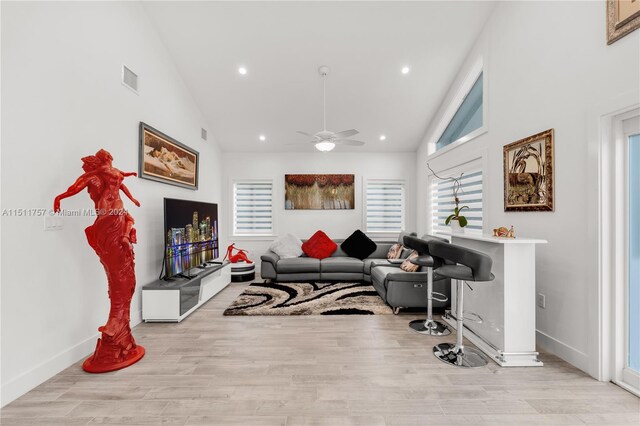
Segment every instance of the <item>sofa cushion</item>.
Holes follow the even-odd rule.
[[[393,243],[389,242],[377,242],[377,247],[375,251],[368,256],[368,258],[386,259],[387,257],[388,252],[390,248]]]
[[[368,258],[363,261],[364,263],[364,274],[369,275],[371,275],[371,271],[374,267],[383,266],[388,266],[390,262],[386,259],[370,258]]]
[[[314,258],[308,257],[299,257],[301,258],[280,259],[277,264],[277,270],[278,274],[294,273],[315,272],[320,272],[320,260]]]
[[[340,244],[340,242],[336,240],[333,241],[337,243],[335,244],[338,244],[336,249],[331,255],[331,257],[350,257],[349,255],[342,250],[339,244]]]
[[[363,261],[352,257],[331,257],[320,260],[320,265],[322,273],[334,272],[349,273],[363,273]]]
[[[344,252],[350,256],[363,260],[376,250],[377,245],[359,229],[351,234],[340,246]]]
[[[291,234],[286,234],[286,235],[277,239],[270,245],[269,250],[279,255],[281,259],[290,258],[295,258],[301,256],[303,253],[301,246],[302,246],[302,241],[295,236]]]
[[[381,285],[383,285],[387,275],[394,272],[398,272],[401,270],[397,267],[391,266],[377,266],[371,269],[371,273],[372,281]]]
[[[302,244],[302,249],[306,255],[312,258],[321,259],[329,257],[337,248],[337,244],[333,241],[322,231],[318,230],[311,238]]]

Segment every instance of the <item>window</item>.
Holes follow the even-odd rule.
[[[237,181],[233,183],[233,236],[252,235],[273,235],[273,182],[265,180],[248,180],[246,181]]]
[[[368,180],[366,184],[366,232],[373,233],[398,233],[404,228],[405,210],[405,185],[404,181],[396,180]]]
[[[436,143],[436,151],[437,151],[478,129],[483,126],[483,74],[482,71],[466,96],[457,111]]]
[[[461,180],[461,187],[458,195],[460,206],[468,206],[469,208],[463,210],[462,214],[468,221],[468,225],[464,228],[471,231],[482,232],[483,210],[483,177],[482,170],[478,168],[472,168],[463,172]],[[432,232],[450,232],[450,225],[445,224],[446,218],[453,213],[455,206],[453,191],[453,182],[449,180],[442,180],[432,177],[431,186],[431,196]],[[442,174],[438,173],[442,178],[451,177],[459,178],[461,171],[453,173]]]

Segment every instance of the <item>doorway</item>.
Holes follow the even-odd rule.
[[[612,337],[611,380],[615,383],[640,397],[640,107],[613,118],[613,133],[615,164],[619,166],[614,168],[615,196],[615,207],[613,233],[614,257],[612,263],[614,267],[611,300]]]

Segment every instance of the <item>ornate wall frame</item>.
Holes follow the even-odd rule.
[[[626,0],[627,2],[634,3],[638,2],[638,10],[628,16],[625,16],[620,19],[620,4],[622,0],[607,0],[607,44],[609,45],[635,30],[640,28],[640,0]]]
[[[555,174],[554,155],[554,129],[550,129],[514,142],[503,147],[504,181],[504,211],[554,211]]]

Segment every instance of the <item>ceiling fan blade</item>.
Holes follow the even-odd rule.
[[[306,146],[305,142],[297,142],[293,143],[288,143],[284,145],[286,146]],[[319,142],[316,140],[312,141],[308,141],[308,143],[310,143],[315,144]]]
[[[310,134],[306,132],[300,131],[295,132],[299,134],[300,134],[314,138],[315,138],[315,135]]]
[[[336,145],[337,144],[355,146],[361,146],[365,144],[365,142],[361,141],[346,139],[339,139],[335,140]]]
[[[333,138],[337,138],[337,139],[349,137],[355,135],[359,133],[360,132],[354,129],[349,129],[351,130],[340,131],[342,132],[337,132],[332,135]]]

